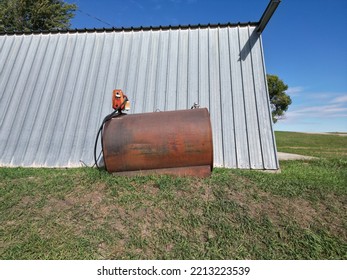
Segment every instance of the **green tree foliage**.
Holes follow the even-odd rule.
[[[270,100],[272,115],[273,122],[276,123],[279,119],[283,118],[285,112],[288,108],[292,101],[289,95],[287,95],[285,91],[288,89],[288,86],[280,79],[275,75],[271,75],[267,74],[267,80]]]
[[[70,19],[74,16],[74,12],[78,7],[74,4],[68,4],[61,0],[0,0],[0,32],[23,31],[49,30],[60,29],[66,29],[70,27]]]

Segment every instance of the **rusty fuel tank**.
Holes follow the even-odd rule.
[[[212,132],[209,111],[205,108],[200,109],[184,110],[136,114],[127,115],[123,114],[108,121],[105,125],[102,136],[102,143],[105,167],[108,172],[122,175],[157,174],[170,174],[182,176],[191,176],[206,177],[210,175],[213,167],[213,155]]]

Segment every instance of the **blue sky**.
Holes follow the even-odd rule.
[[[274,130],[293,131],[320,132],[334,131],[347,132],[347,0],[282,0],[278,8],[263,33],[263,41],[267,73],[277,75],[289,86],[288,93],[291,97],[293,102],[286,114],[285,119],[281,120],[274,126]],[[70,0],[66,2],[76,3],[81,11],[76,12],[76,16],[72,21],[72,28],[95,28],[115,26],[117,27],[175,25],[258,21],[270,0],[123,0]]]

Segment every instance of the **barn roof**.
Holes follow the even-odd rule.
[[[70,33],[103,32],[112,32],[135,31],[139,31],[172,30],[176,30],[181,29],[179,30],[192,29],[201,29],[223,27],[251,26],[259,26],[260,22],[241,22],[235,23],[230,22],[226,23],[210,23],[206,24],[186,25],[151,26],[125,27],[95,28],[86,28],[64,29],[38,30],[29,30],[25,31],[21,30],[8,30],[0,31],[0,35],[20,35],[24,34],[28,35],[33,34],[45,34]]]
[[[111,95],[114,88],[122,88],[133,104],[130,113],[188,109],[196,102],[210,110],[213,133],[215,166],[260,169],[279,169],[271,119],[261,36],[255,23],[241,24],[223,24],[200,26],[159,27],[76,31],[2,34],[0,38],[0,166],[70,167],[93,164],[93,146],[97,130],[104,116],[111,112]]]

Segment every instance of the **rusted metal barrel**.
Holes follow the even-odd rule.
[[[183,175],[205,177],[210,175],[213,167],[213,155],[212,132],[209,113],[206,108],[198,109],[148,113],[127,115],[123,114],[108,121],[105,125],[102,137],[103,154],[106,170],[111,173],[117,173],[123,175],[154,174],[172,174],[181,176]]]

